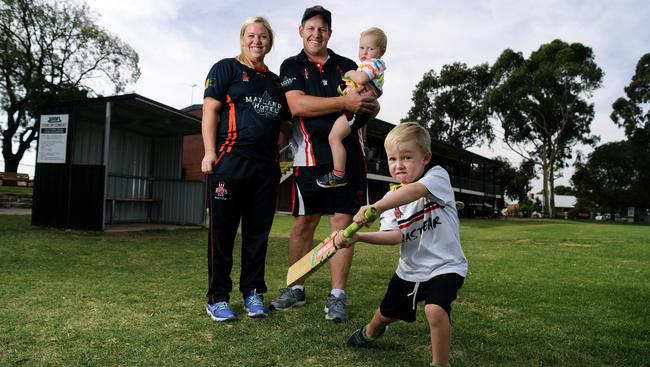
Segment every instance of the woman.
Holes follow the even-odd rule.
[[[281,89],[279,77],[268,69],[264,63],[264,57],[272,49],[274,36],[268,21],[261,17],[252,17],[245,21],[240,30],[240,56],[224,59],[213,65],[206,79],[202,121],[202,134],[205,152],[201,165],[202,172],[209,175],[210,223],[208,247],[208,272],[209,282],[206,311],[214,321],[225,321],[234,320],[236,316],[229,304],[232,281],[230,277],[233,261],[232,255],[235,238],[241,219],[242,252],[240,286],[244,299],[245,309],[250,317],[268,317],[268,311],[263,302],[263,295],[267,289],[264,278],[266,251],[275,208],[276,191],[280,176],[277,150],[281,125],[289,119],[285,96]]]

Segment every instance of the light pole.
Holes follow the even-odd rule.
[[[198,84],[191,84],[191,97],[190,106],[193,105],[193,101],[194,89],[197,85]]]

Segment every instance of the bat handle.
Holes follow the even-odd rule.
[[[362,223],[354,222],[344,229],[343,234],[344,238],[349,238],[355,233],[363,227]],[[364,214],[367,225],[373,222],[378,218],[378,214],[375,208],[371,207],[365,211]]]

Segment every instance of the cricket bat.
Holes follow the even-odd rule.
[[[289,287],[304,279],[310,275],[329,259],[338,249],[334,242],[337,232],[334,232],[325,239],[299,260],[289,267],[287,274],[287,286]],[[364,226],[360,223],[354,222],[343,230],[343,235],[346,239],[350,237]],[[379,216],[374,208],[370,208],[364,213],[367,223],[372,223]]]

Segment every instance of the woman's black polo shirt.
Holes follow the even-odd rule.
[[[220,119],[217,130],[217,154],[233,152],[245,157],[261,160],[276,160],[277,154],[277,146],[281,121],[290,119],[285,95],[280,85],[279,77],[270,71],[253,69],[232,58],[226,58],[214,64],[208,74],[205,84],[204,98],[211,97],[221,102]]]

